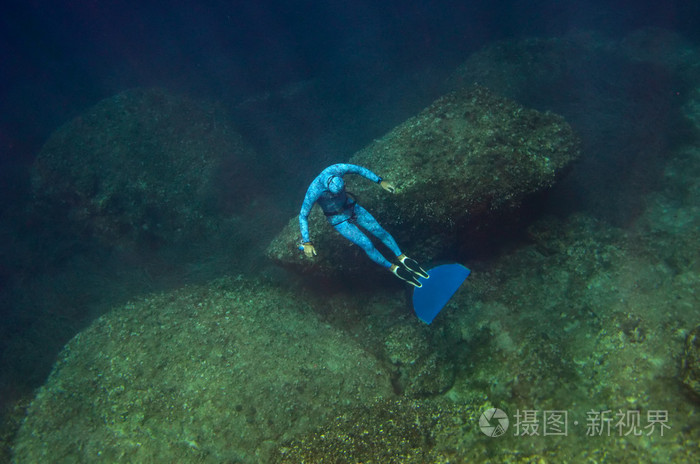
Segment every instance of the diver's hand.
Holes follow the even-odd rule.
[[[395,194],[395,188],[393,184],[392,183],[385,180],[383,180],[380,182],[380,186],[387,191],[393,194],[394,192]]]
[[[315,248],[311,242],[307,242],[303,244],[302,243],[303,250],[305,254],[308,258],[312,258],[317,255]]]

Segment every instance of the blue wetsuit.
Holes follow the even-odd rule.
[[[362,207],[355,202],[354,198],[348,195],[344,188],[339,192],[335,194],[329,189],[329,185],[333,178],[342,178],[346,174],[357,174],[377,183],[381,183],[382,178],[366,168],[350,164],[335,164],[324,169],[311,183],[305,196],[299,217],[302,241],[310,242],[308,221],[308,217],[314,204],[318,203],[332,226],[342,235],[353,243],[361,247],[371,259],[380,265],[389,269],[392,265],[375,247],[371,240],[358,226],[375,236],[397,256],[402,254],[396,242],[390,234],[382,228],[373,216]]]

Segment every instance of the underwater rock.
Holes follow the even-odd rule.
[[[686,339],[684,354],[682,360],[682,381],[700,400],[700,326],[697,326],[689,333]]]
[[[648,29],[634,32],[622,40],[608,38],[591,31],[579,31],[566,37],[505,40],[490,44],[470,56],[451,76],[448,85],[452,89],[480,84],[529,108],[551,111],[563,116],[581,138],[581,150],[584,154],[564,182],[559,183],[551,196],[555,205],[564,199],[563,208],[569,208],[590,209],[598,217],[619,226],[629,225],[645,208],[643,196],[638,193],[640,184],[650,186],[658,184],[668,151],[672,151],[680,138],[692,136],[692,128],[686,124],[676,105],[692,93],[698,79],[698,67],[680,63],[698,63],[697,53],[687,46],[675,47],[684,41],[675,34],[656,29]]]
[[[473,86],[475,82],[480,85],[486,85],[493,91],[526,105],[538,108],[556,108],[561,112],[569,109],[569,105],[575,103],[561,94],[565,91],[591,92],[585,86],[575,87],[581,79],[600,79],[600,74],[589,76],[581,73],[597,71],[603,58],[611,59],[593,47],[602,47],[597,36],[586,39],[594,43],[586,45],[577,40],[560,38],[531,38],[519,40],[506,40],[493,43],[470,55],[466,61],[460,65],[448,79],[448,85],[454,89]],[[575,104],[584,105],[591,103],[576,100]],[[592,69],[585,68],[587,63]],[[591,67],[590,62],[596,63]]]
[[[226,197],[232,189],[238,194],[244,194],[253,181],[248,164],[255,156],[242,138],[231,126],[222,111],[214,105],[177,96],[155,89],[134,89],[103,100],[54,132],[39,153],[32,170],[32,188],[35,199],[34,216],[52,227],[81,238],[94,237],[104,244],[144,247],[185,242],[212,232],[218,226],[216,213],[226,206]]]
[[[15,463],[58,462],[267,462],[270,452],[281,442],[307,432],[333,418],[336,410],[394,397],[389,372],[354,339],[320,321],[300,294],[242,279],[222,279],[207,286],[190,287],[137,301],[101,317],[66,346],[45,386],[40,389],[14,442]]]
[[[317,430],[299,437],[280,446],[273,457],[273,463],[343,463],[347,462],[368,463],[440,463],[453,462],[450,458],[457,454],[461,457],[454,462],[472,461],[479,456],[469,456],[468,460],[454,451],[459,441],[450,436],[457,429],[462,437],[478,433],[473,426],[478,420],[478,408],[470,404],[456,404],[452,402],[423,402],[399,399],[378,402],[372,405],[352,408]]]
[[[421,112],[354,155],[348,162],[365,166],[396,185],[396,194],[392,196],[376,185],[356,176],[345,176],[348,188],[394,237],[407,253],[418,258],[437,258],[442,250],[478,246],[471,241],[497,219],[512,211],[529,195],[551,186],[567,165],[579,155],[578,141],[569,125],[559,116],[527,109],[477,86],[445,95]],[[310,217],[311,238],[319,252],[314,261],[305,259],[298,250],[299,234],[298,218],[293,218],[268,247],[268,256],[278,263],[303,272],[324,275],[366,268],[372,265],[359,248],[352,245],[328,226],[319,207],[315,207]]]
[[[454,383],[456,371],[455,360],[447,354],[446,344],[441,334],[432,334],[426,325],[408,324],[398,324],[388,330],[384,344],[385,355],[395,368],[394,379],[394,389],[408,397],[419,398],[439,395],[450,389]]]

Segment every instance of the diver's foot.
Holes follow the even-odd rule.
[[[422,285],[413,273],[407,269],[403,267],[396,265],[392,265],[390,271],[399,278],[414,286],[418,288],[422,287]]]
[[[422,268],[416,260],[409,258],[405,255],[401,255],[397,258],[403,266],[417,277],[421,277],[427,280],[429,277],[428,273]]]

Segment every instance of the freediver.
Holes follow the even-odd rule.
[[[387,232],[367,210],[358,204],[352,194],[346,191],[343,176],[347,174],[356,174],[378,184],[385,190],[391,193],[395,192],[395,186],[366,168],[350,164],[334,164],[324,169],[311,183],[306,193],[299,216],[301,235],[301,248],[307,257],[312,258],[317,254],[309,234],[308,217],[314,204],[318,203],[328,221],[340,234],[353,243],[361,247],[371,260],[387,269],[399,278],[416,287],[422,286],[418,278],[428,279],[426,271],[414,260],[403,254],[393,237]],[[373,235],[392,251],[400,265],[395,264],[386,259],[377,249],[364,231]]]

